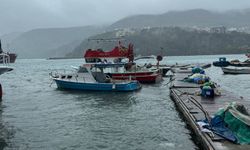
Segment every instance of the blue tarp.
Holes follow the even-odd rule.
[[[225,123],[222,117],[220,116],[214,116],[211,120],[211,121],[209,125],[210,126],[205,126],[205,128],[206,128],[213,131],[213,133],[214,133],[232,142],[237,143],[237,139],[233,132],[228,128],[227,128]],[[208,122],[206,119],[204,122],[208,123]]]

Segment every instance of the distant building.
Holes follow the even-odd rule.
[[[218,27],[214,27],[210,28],[210,32],[213,33],[226,33],[226,27],[224,26],[220,26]]]

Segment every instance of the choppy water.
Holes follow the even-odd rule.
[[[169,97],[169,88],[165,85],[168,81],[167,77],[163,83],[152,85],[144,85],[140,91],[128,93],[83,92],[70,92],[57,90],[55,85],[49,86],[51,82],[49,78],[48,73],[53,69],[62,69],[80,65],[84,60],[68,60],[18,59],[16,63],[11,66],[16,67],[12,72],[1,75],[0,80],[4,90],[3,101],[1,105],[0,124],[0,146],[5,146],[5,149],[72,149],[135,149],[150,150],[155,149],[159,150],[164,149],[198,149],[191,138],[190,132],[176,110],[174,104]],[[218,68],[212,67],[206,71],[211,77],[223,87],[229,90],[245,97],[249,97],[250,81],[249,75],[222,75],[222,71]],[[175,63],[211,62],[218,59],[219,56],[191,56],[187,57],[170,57],[164,58],[164,62]],[[243,59],[244,55],[232,55],[228,58],[238,58]]]

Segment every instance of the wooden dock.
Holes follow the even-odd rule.
[[[201,104],[203,109],[208,112],[209,116],[213,116],[215,112],[217,112],[219,108],[224,107],[228,103],[236,101],[244,105],[248,108],[250,108],[250,103],[241,97],[237,97],[231,93],[228,92],[220,88],[221,96],[217,96],[213,98],[204,98],[195,94],[195,92],[200,91],[200,85],[192,83],[190,83],[179,81],[190,74],[182,73],[176,73],[172,78],[170,89],[170,95],[172,99],[175,103],[178,109],[183,115],[186,122],[191,129],[195,136],[194,138],[196,143],[199,143],[202,149],[213,150],[250,150],[250,145],[240,145],[232,143],[218,136],[211,137],[206,133],[202,132],[196,122],[199,120],[204,120],[205,118],[204,112],[200,109],[194,103],[189,100],[191,97]]]

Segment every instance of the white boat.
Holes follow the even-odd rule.
[[[202,63],[198,64],[200,63],[196,64],[192,64],[182,65],[172,65],[171,67],[171,71],[174,73],[192,73],[192,69],[196,67],[204,69],[211,67],[211,64]]]
[[[225,75],[226,74],[250,74],[250,67],[223,67],[221,68]]]
[[[152,55],[150,56],[140,56],[135,58],[134,60],[137,65],[142,68],[143,68],[143,67],[148,69],[149,70],[160,70],[160,73],[161,71],[163,77],[167,75],[166,74],[171,68],[171,67],[166,65],[162,65],[158,64],[157,66],[158,61],[157,60],[157,56]]]
[[[9,68],[10,56],[4,53],[0,53],[0,61],[4,63],[1,63],[0,66],[0,75],[6,72],[12,71],[13,69],[14,68],[10,67]]]
[[[192,68],[188,67],[183,67],[177,68],[173,67],[175,68],[171,68],[171,71],[174,73],[192,73]]]

